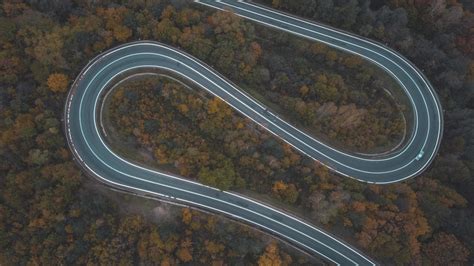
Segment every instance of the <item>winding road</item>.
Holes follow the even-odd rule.
[[[195,1],[201,4],[218,9],[231,10],[237,15],[262,24],[335,47],[360,56],[379,66],[397,80],[409,99],[413,110],[413,129],[404,147],[383,157],[360,157],[337,150],[313,138],[284,121],[204,63],[178,49],[157,42],[147,41],[127,43],[99,55],[90,62],[77,77],[68,95],[65,110],[65,127],[68,143],[76,160],[88,173],[112,186],[141,195],[151,195],[224,214],[253,225],[280,237],[306,250],[319,255],[334,263],[344,265],[375,265],[371,259],[348,244],[298,218],[251,199],[232,192],[222,191],[176,176],[164,173],[135,164],[119,156],[106,145],[99,123],[101,99],[109,85],[131,73],[144,72],[150,69],[160,69],[183,77],[225,101],[240,113],[257,123],[301,152],[326,165],[338,173],[364,182],[382,184],[397,182],[416,176],[426,169],[435,157],[441,141],[443,123],[441,106],[433,88],[421,72],[401,55],[375,42],[322,25],[308,21],[248,2],[226,1]]]

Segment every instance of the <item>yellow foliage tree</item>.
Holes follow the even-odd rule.
[[[261,255],[258,261],[258,265],[261,266],[278,266],[282,265],[282,263],[281,258],[279,254],[279,250],[277,245],[276,242],[272,242],[265,248],[265,253]]]
[[[123,25],[123,20],[129,11],[126,7],[122,6],[117,8],[97,8],[97,14],[105,18],[106,26],[105,24],[107,30],[111,31],[113,37],[118,41],[123,42],[127,40],[132,34],[132,30],[129,28]]]
[[[208,106],[208,113],[210,114],[217,113],[218,111],[218,99],[216,98],[212,99],[214,100],[209,101]]]
[[[209,254],[213,254],[211,255],[217,254],[221,252],[225,249],[225,246],[219,243],[214,242],[209,240],[205,240],[205,248]]]
[[[273,191],[274,195],[283,200],[289,203],[295,203],[297,199],[299,194],[294,184],[287,184],[282,181],[276,181],[273,186],[272,189],[272,193]]]
[[[178,105],[178,109],[181,113],[185,114],[188,113],[189,109],[187,105],[185,104],[180,104]]]
[[[186,248],[179,248],[176,254],[180,261],[185,262],[193,261],[192,260],[193,258],[191,252]]]
[[[62,92],[66,91],[68,84],[68,78],[66,75],[58,73],[53,73],[48,77],[47,84],[50,90],[54,92]]]
[[[189,208],[183,208],[182,213],[182,219],[183,223],[188,224],[192,221],[192,214]]]
[[[132,30],[125,26],[121,25],[118,25],[113,28],[113,32],[114,38],[118,41],[123,42],[125,41],[132,36]]]
[[[287,189],[288,185],[286,184],[282,181],[276,181],[273,186],[272,189],[273,192],[277,194]]]
[[[309,90],[308,86],[304,85],[301,87],[300,87],[299,91],[302,96],[306,96],[308,94]]]

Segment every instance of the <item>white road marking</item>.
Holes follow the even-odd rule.
[[[305,236],[312,240],[325,246],[344,257],[350,261],[354,262],[342,254],[323,243],[302,232],[290,227],[287,225],[261,214],[244,207],[218,199],[195,192],[183,189],[168,185],[162,184],[137,177],[124,173],[110,166],[99,157],[97,155],[90,146],[86,138],[82,129],[81,109],[84,96],[88,88],[87,88],[82,96],[79,107],[79,124],[86,144],[97,159],[101,161],[105,165],[113,170],[135,179],[145,182],[151,183],[192,194],[209,199],[210,199],[247,211],[251,212],[257,215],[286,227],[287,228]],[[261,108],[266,109],[260,103],[238,89],[225,79],[209,68],[198,61],[179,51],[165,46],[147,43],[135,43],[127,46],[123,46],[107,53],[96,57],[81,73],[80,78],[76,80],[75,84],[82,81],[83,76],[87,73],[92,66],[105,57],[120,50],[128,48],[132,46],[145,45],[151,45],[158,46],[178,54],[195,63],[216,77],[221,81],[225,83],[239,95],[241,95],[252,103]],[[280,214],[288,218],[293,220],[329,237],[351,251],[360,256],[372,264],[374,263],[359,252],[353,249],[348,245],[307,223],[297,218],[275,209],[269,206],[231,192],[224,192],[224,193],[235,196],[263,207]],[[114,183],[115,185],[132,189],[143,191],[157,195],[162,195],[158,193],[150,191],[127,186],[122,184],[116,183],[101,176],[88,166],[81,157],[74,145],[71,131],[69,124],[70,124],[70,118],[71,106],[74,94],[71,91],[68,96],[68,101],[66,111],[66,124],[68,136],[70,141],[69,142],[75,154],[86,167],[100,178],[110,183]],[[190,70],[195,72],[237,101],[241,104],[247,107],[249,111],[253,112],[280,130],[284,132],[290,137],[308,147],[308,145],[281,128],[266,117],[260,114],[259,112],[240,100],[233,94],[225,90],[196,70],[181,62],[179,62]],[[196,185],[205,187],[216,191],[217,189],[175,176],[170,175],[135,165],[121,158],[115,154],[106,146],[98,132],[96,121],[94,120],[94,126],[100,140],[106,149],[118,158],[128,164],[141,169],[161,175],[176,179]],[[240,217],[222,210],[216,209],[183,199],[175,198],[178,200],[193,204],[227,214],[257,225],[293,241],[323,256],[330,260],[332,260],[319,252],[291,238],[273,230],[272,229],[254,222],[243,217]],[[431,90],[432,89],[423,77],[408,63],[408,65],[414,69],[416,74],[420,76],[421,79],[430,90],[430,92],[434,97],[438,112],[439,114],[440,109],[437,98],[436,98]],[[335,162],[345,166],[344,164],[339,163],[337,160],[331,159],[325,155],[320,153],[310,146],[309,148],[319,153],[323,156]],[[173,61],[177,61],[176,59],[164,55],[149,53],[157,56],[161,56]],[[318,141],[307,135],[307,137],[322,145],[326,146]],[[274,25],[268,24],[267,25],[288,31],[283,28]],[[198,84],[202,87],[217,96],[216,94],[206,88],[202,84]],[[129,56],[124,56],[109,64],[110,65],[115,62],[127,57]],[[166,69],[166,67],[161,66],[151,65],[150,67],[156,67]],[[88,87],[98,75],[98,72],[96,74],[89,84]],[[292,33],[304,36],[308,38],[314,38],[294,32]],[[249,118],[263,127],[267,128],[250,117]],[[417,85],[408,73],[405,72],[410,79]],[[175,72],[182,74],[176,70],[169,69],[167,70]],[[287,123],[277,117],[280,123]],[[440,138],[441,129],[438,133],[438,142]],[[96,97],[94,107],[96,107],[98,98]],[[93,108],[93,113],[95,118],[96,108]],[[342,153],[327,146],[330,149],[336,152]],[[306,154],[305,152],[296,147],[294,147],[303,153]],[[296,25],[290,24],[292,27],[300,27]],[[399,181],[410,177],[406,177],[395,181]],[[288,124],[287,125],[298,131],[300,131]],[[293,145],[283,138],[283,140],[293,146]],[[368,160],[371,161],[381,161],[379,160]],[[420,92],[424,100],[424,95]],[[425,146],[427,139],[425,139],[425,144],[422,146]],[[391,61],[396,65],[399,66],[395,62]],[[137,66],[137,68],[144,67],[142,66]],[[360,158],[354,157],[363,160],[365,158]],[[106,68],[106,67],[100,70],[100,72]],[[248,12],[254,12],[252,11],[245,10]],[[346,156],[352,157],[350,154]],[[163,196],[170,197],[167,195],[163,195]],[[415,112],[417,112],[415,105]],[[242,111],[238,110],[239,112],[243,113]],[[441,120],[440,122],[439,128],[441,125]],[[269,19],[278,20],[273,18]],[[381,66],[388,71],[385,67]],[[273,131],[272,134],[276,135]],[[263,14],[257,14],[261,16]],[[330,38],[334,38],[331,35]],[[344,42],[344,40],[338,40]],[[305,132],[299,132],[303,134]],[[225,101],[225,100],[218,96],[220,98]],[[346,166],[350,169],[351,167]],[[403,60],[405,59],[399,57]],[[127,69],[122,71],[127,71]],[[406,71],[402,68],[403,71]],[[252,18],[248,18],[253,20]],[[283,21],[279,21],[284,23]],[[420,90],[420,88],[416,87]],[[99,97],[100,92],[98,94]],[[427,162],[431,161],[431,159]]]

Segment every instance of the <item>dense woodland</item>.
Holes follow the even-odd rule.
[[[113,148],[124,156],[225,190],[232,189],[242,193],[249,191],[268,196],[260,198],[289,209],[357,245],[366,249],[371,255],[380,260],[388,260],[394,256],[402,263],[412,262],[414,256],[419,254],[423,243],[419,240],[430,233],[430,223],[419,205],[415,190],[422,190],[428,198],[435,197],[436,193],[441,193],[449,203],[445,208],[466,206],[466,200],[454,191],[428,179],[423,179],[410,186],[399,184],[391,186],[369,186],[331,174],[327,169],[312,160],[303,156],[248,119],[244,118],[219,99],[211,96],[198,89],[192,91],[184,85],[166,77],[147,76],[121,83],[106,101],[109,113],[106,117],[108,131],[107,135]],[[467,255],[467,249],[451,234],[453,245],[460,245],[460,254]],[[439,208],[435,202],[433,208]]]
[[[296,255],[291,258],[273,243],[263,243],[259,234],[238,225],[217,224],[222,234],[212,228],[214,217],[183,209],[172,227],[146,219],[143,215],[118,212],[117,201],[87,187],[87,179],[72,161],[63,136],[61,117],[67,89],[81,68],[100,51],[131,40],[152,39],[180,47],[211,65],[256,97],[307,128],[336,143],[356,150],[373,149],[399,139],[403,126],[397,112],[402,106],[386,97],[381,88],[394,85],[359,59],[307,41],[296,39],[229,15],[200,7],[185,1],[50,1],[4,0],[0,10],[0,151],[0,264],[52,263],[99,263],[105,261],[172,264],[190,262],[206,264],[222,261],[261,264],[299,262]],[[127,109],[116,108],[110,115],[122,116],[117,121],[137,129],[127,132],[129,140],[151,150],[151,159],[185,176],[224,188],[258,191],[309,212],[311,220],[362,249],[379,261],[392,264],[472,264],[474,253],[473,173],[474,163],[474,101],[473,97],[474,65],[474,19],[468,7],[455,1],[275,0],[262,3],[379,40],[400,51],[425,71],[440,95],[445,109],[445,134],[440,154],[428,172],[412,180],[388,186],[370,186],[334,175],[321,166],[298,153],[238,115],[221,101],[182,89],[183,85],[163,79],[146,84],[135,84],[114,95],[114,101],[128,103]],[[183,135],[167,135],[158,128],[174,133],[184,123],[189,126]],[[367,131],[368,124],[378,125],[376,132]],[[132,110],[147,111],[142,118]]]
[[[105,188],[90,190],[90,181],[73,162],[65,142],[62,127],[62,114],[66,93],[75,76],[91,57],[105,49],[123,42],[140,38],[162,39],[160,30],[167,30],[166,19],[161,19],[161,14],[166,12],[168,3],[156,1],[149,4],[137,3],[122,6],[108,2],[64,1],[2,1],[0,13],[0,183],[0,265],[50,264],[151,264],[172,265],[188,263],[207,265],[237,264],[314,263],[299,252],[281,245],[255,230],[219,217],[179,207],[173,211],[165,211],[158,220],[150,219],[143,213],[133,212],[144,204],[146,200],[136,201],[125,211],[120,211],[125,201]],[[145,35],[141,31],[155,31],[155,36]],[[165,223],[162,217],[172,216]]]
[[[429,185],[419,191],[414,189],[421,208],[430,225],[430,233],[422,238],[432,242],[427,246],[433,248],[435,243],[445,237],[445,233],[452,233],[464,242],[473,257],[474,245],[474,217],[473,212],[474,192],[474,129],[474,50],[474,3],[470,1],[437,1],[408,1],[400,0],[378,1],[336,1],[316,0],[312,1],[298,0],[265,0],[260,2],[282,10],[345,29],[352,32],[378,40],[401,52],[425,72],[440,96],[445,113],[444,139],[439,155],[430,170],[421,177],[408,183],[430,182],[457,192],[465,201],[464,208],[440,207],[434,198],[447,196],[449,193],[437,192],[443,196],[427,195]],[[438,250],[425,253],[429,256],[436,254],[449,254]],[[459,257],[459,253],[452,251],[449,255]],[[441,264],[452,264],[445,260],[437,261]],[[452,243],[446,239],[446,243]]]

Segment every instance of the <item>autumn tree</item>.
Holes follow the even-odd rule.
[[[425,255],[427,260],[431,262],[434,265],[462,265],[466,263],[468,259],[469,254],[469,250],[464,246],[462,242],[457,239],[454,235],[442,232],[435,235],[431,241],[423,248],[423,252]]]
[[[284,201],[288,203],[293,204],[295,203],[298,197],[298,192],[294,184],[287,184],[282,181],[276,181],[272,187],[272,191],[276,196],[280,198]]]
[[[100,1],[17,1],[4,0],[0,14],[0,100],[0,237],[0,264],[113,264],[154,264],[173,265],[187,261],[208,265],[220,263],[253,265],[258,259],[250,247],[258,247],[266,238],[247,228],[231,225],[196,211],[190,212],[191,218],[179,214],[165,219],[159,210],[159,225],[145,215],[126,214],[138,208],[126,208],[129,201],[84,182],[80,170],[73,164],[61,130],[60,115],[65,102],[55,92],[65,91],[70,77],[75,76],[91,57],[119,42],[130,40],[135,32],[141,37],[176,45],[214,67],[223,75],[260,100],[268,101],[287,120],[306,127],[313,133],[355,150],[385,143],[404,128],[397,117],[396,103],[389,99],[382,88],[391,89],[390,81],[384,82],[382,73],[357,56],[344,54],[325,45],[297,38],[222,12],[188,6],[186,1],[133,1],[115,5]],[[257,193],[271,193],[284,202],[287,190],[293,186],[300,195],[293,204],[330,229],[344,228],[357,244],[377,260],[386,264],[466,264],[467,250],[473,247],[472,213],[473,131],[474,117],[471,85],[474,77],[472,23],[472,4],[468,1],[373,1],[368,5],[350,1],[277,0],[274,4],[282,9],[355,32],[389,45],[408,57],[428,76],[443,103],[445,125],[443,143],[435,162],[422,176],[403,184],[373,187],[340,177],[296,151],[287,148],[253,122],[238,115],[224,102],[216,100],[199,90],[186,90],[175,84],[141,83],[136,90],[119,92],[111,117],[128,143],[152,164],[197,180],[202,169],[207,168],[207,180],[235,187],[241,186]],[[56,72],[66,76],[64,86],[50,86],[47,77]],[[282,181],[286,188],[272,190],[277,181]],[[287,260],[282,248],[278,253],[283,265]],[[234,176],[234,182],[224,179]],[[270,4],[273,0],[260,0]]]
[[[193,257],[191,252],[189,248],[189,246],[183,246],[183,245],[178,249],[176,254],[180,261],[181,261],[185,263],[189,262],[193,260]]]
[[[47,84],[51,91],[56,92],[64,92],[67,90],[68,82],[68,78],[65,74],[57,73],[53,73],[48,77]]]
[[[97,12],[99,16],[103,16],[105,19],[105,27],[112,32],[114,38],[119,42],[123,42],[130,38],[132,34],[132,30],[123,24],[124,17],[128,14],[128,9],[124,6],[114,8],[98,8]]]
[[[277,242],[272,242],[265,247],[265,252],[259,257],[258,264],[260,266],[278,266],[282,265],[282,261],[279,253],[279,249],[277,244],[275,243]]]

